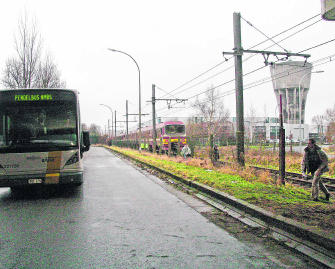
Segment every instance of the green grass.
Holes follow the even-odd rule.
[[[271,179],[266,182],[260,182],[257,175],[251,175],[247,170],[247,178],[244,178],[233,171],[224,172],[217,170],[213,167],[210,169],[197,166],[189,165],[180,159],[170,158],[163,156],[152,155],[147,153],[142,154],[137,151],[112,147],[112,149],[128,156],[162,169],[182,178],[204,184],[231,195],[235,197],[268,210],[276,214],[279,214],[327,231],[335,236],[335,206],[331,203],[315,202],[311,200],[311,195],[310,191],[303,188],[290,185],[291,184],[281,185],[271,184]]]
[[[123,153],[172,173],[175,175],[211,186],[234,196],[234,197],[248,201],[262,200],[270,200],[276,203],[283,203],[287,204],[294,203],[309,202],[310,198],[310,193],[307,191],[301,188],[294,187],[290,185],[284,187],[275,185],[258,182],[251,182],[247,181],[238,175],[223,174],[217,171],[211,171],[198,167],[186,165],[185,163],[178,163],[171,161],[159,159],[141,154],[137,152],[117,149],[119,151]]]

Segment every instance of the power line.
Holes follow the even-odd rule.
[[[259,86],[266,83],[272,82],[272,77],[266,77],[264,78],[256,81],[245,85],[244,90],[245,90]],[[311,64],[320,63],[313,66],[314,67],[320,66],[328,63],[333,62],[333,57],[335,57],[335,53],[331,55],[318,59]],[[286,77],[292,74],[298,73],[310,68],[311,67],[306,67],[306,69],[290,72],[294,69],[286,71],[285,71],[281,73],[277,74],[276,79]],[[218,98],[222,98],[230,95],[235,93],[235,89],[231,89],[223,93],[223,95],[218,96]],[[210,89],[215,89],[222,86],[222,84],[220,84]],[[250,72],[254,72],[264,68],[264,67],[260,68],[259,68],[252,71]],[[190,97],[187,98],[190,99],[197,97],[197,95]],[[192,108],[192,107],[193,106],[189,106],[183,109]],[[163,112],[167,110],[163,110],[161,111],[156,111],[159,112]],[[293,66],[291,67],[295,67],[297,66]],[[326,62],[322,62],[325,61],[326,59]],[[207,101],[203,102],[204,103]]]
[[[228,81],[223,83],[204,91],[194,95],[190,97],[187,98],[190,99],[191,99],[201,95],[212,89],[216,89],[217,88],[225,85],[234,81],[236,80],[234,79],[232,79]],[[335,39],[333,39],[326,42],[324,42],[309,48],[301,51],[299,53],[313,49],[329,43],[335,41]],[[255,72],[260,70],[266,67],[267,66],[263,66],[256,69],[245,74],[244,73],[244,77]],[[200,82],[192,86],[193,87],[198,85],[204,82],[204,81],[200,81]],[[320,21],[318,21],[308,26],[309,27]],[[191,88],[191,87],[187,88],[182,91],[185,91]],[[278,59],[276,62],[283,60],[284,59]],[[299,30],[297,33],[300,32]],[[304,29],[306,29],[305,27]],[[252,55],[251,57],[253,57]],[[204,80],[206,81],[208,80]],[[249,58],[250,60],[250,57]]]
[[[334,39],[327,41],[311,47],[300,52],[299,53],[303,52],[316,48],[332,42],[335,41],[335,39]]]
[[[274,42],[277,46],[279,44],[278,43],[283,41],[305,30],[315,24],[321,21],[321,20],[316,21],[300,30],[277,42],[276,42],[272,39],[295,28],[311,20],[320,15],[321,14],[318,14],[284,31],[272,37],[268,37],[263,33],[261,33],[267,37],[267,40],[263,41],[252,47],[250,48],[252,48],[270,40]],[[179,89],[207,73],[211,71],[225,62],[226,61],[222,62],[221,62],[208,70],[204,72],[192,79],[184,83],[172,91],[168,92],[160,88],[164,92],[169,95],[173,92]],[[185,89],[183,89],[183,92],[189,89],[193,88],[210,79],[232,68],[234,66],[232,66],[222,71],[221,71]],[[326,42],[325,42],[316,46],[310,47],[312,48],[306,49],[308,50],[321,46],[330,42],[334,41],[335,40],[331,40]],[[234,79],[228,81],[214,87],[215,88],[217,88],[225,85],[234,81]],[[249,74],[253,73],[266,67],[264,66],[261,67],[256,69],[244,75],[245,76]],[[188,98],[190,99],[194,98],[208,91],[208,90],[195,95],[194,95]],[[253,57],[255,56],[253,55],[250,57],[245,60],[245,61],[249,60],[252,56]],[[228,92],[231,92],[235,90],[232,90]],[[246,22],[250,24],[248,21]],[[257,28],[253,26],[255,29]],[[256,29],[259,31],[261,30]],[[269,46],[272,47],[273,45]],[[233,58],[232,56],[230,59]],[[246,21],[244,18],[243,19]]]
[[[264,34],[267,38],[267,39],[249,48],[250,49],[258,46],[268,41],[268,40],[272,40],[273,42],[273,38],[277,37],[311,20],[319,16],[321,14],[317,14],[305,20],[304,21],[297,24],[271,37],[268,37]],[[172,93],[186,85],[192,82],[198,78],[211,71],[217,67],[221,65],[227,61],[233,58],[232,56],[231,58],[227,59],[225,59],[225,61],[219,63],[211,68],[179,86],[173,90],[166,93],[168,94]],[[187,90],[204,82],[232,68],[234,66],[232,66],[214,75],[207,79],[203,80],[203,81],[198,83],[193,86],[186,89]],[[296,34],[302,31],[322,20],[319,20],[299,31],[298,31],[290,36],[291,37]],[[282,40],[276,43],[277,44],[288,38],[286,38]],[[254,56],[248,57],[245,61],[249,59]],[[161,96],[165,98],[166,95]]]
[[[251,23],[241,16],[242,21],[243,20],[257,31],[263,35],[269,40],[271,41],[282,49],[286,52],[288,52],[287,50],[280,45],[270,37],[268,36],[256,27]]]
[[[304,20],[304,21],[293,26],[279,33],[274,36],[271,37],[272,39],[281,35],[307,22],[315,18],[320,16],[320,12],[319,14],[315,15],[308,19]],[[254,46],[248,49],[250,49],[256,47],[262,44],[267,41],[269,41],[267,40],[265,41],[263,41]],[[318,22],[322,21],[322,19],[318,20],[320,21],[316,21]],[[301,30],[305,30],[303,29],[310,27],[308,26]],[[284,39],[280,41],[278,41],[278,43],[284,40],[286,40]],[[315,22],[311,25],[313,25],[317,22]],[[298,30],[297,34],[299,32]]]
[[[232,64],[231,66],[222,71],[219,72],[191,86],[176,93],[174,94],[177,94],[181,92],[184,92],[197,86],[209,80],[210,79],[215,77],[235,67]],[[319,22],[323,20],[321,19],[317,21],[316,21],[300,30],[279,41],[278,42],[278,43],[283,41],[297,34]],[[258,54],[254,54],[250,56],[243,60],[244,63],[257,55]],[[271,46],[264,48],[267,49],[268,49],[274,46],[275,45],[271,45]],[[264,41],[258,44],[259,45],[266,42],[267,40]],[[234,58],[232,57],[227,60]],[[275,37],[278,36],[277,34]],[[282,32],[283,33],[287,31]],[[256,46],[251,47],[252,48]],[[272,38],[274,38],[273,36]]]

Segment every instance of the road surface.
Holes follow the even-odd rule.
[[[0,268],[147,268],[285,268],[281,262],[262,252],[241,242],[224,230],[212,223],[198,212],[212,210],[207,206],[193,201],[193,207],[161,186],[156,180],[135,168],[126,161],[119,159],[105,149],[93,147],[84,157],[85,168],[84,183],[82,187],[65,189],[58,187],[47,188],[41,187],[13,193],[7,188],[0,189]],[[303,261],[297,260],[297,265]]]

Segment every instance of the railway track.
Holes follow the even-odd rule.
[[[312,177],[308,175],[307,179],[304,179],[301,174],[297,173],[289,172],[285,172],[285,178],[286,180],[299,185],[307,186],[311,187],[312,185]],[[335,192],[335,180],[334,178],[322,177],[322,179],[329,191],[334,192]],[[250,167],[256,170],[263,171],[269,171],[272,175],[279,176],[279,170],[258,167],[249,165],[248,167]],[[219,161],[218,163],[222,165],[230,165],[230,163]]]

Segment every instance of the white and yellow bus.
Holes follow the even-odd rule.
[[[89,150],[90,145],[88,132],[83,132],[81,128],[79,102],[77,91],[65,89],[20,89],[16,90],[0,90],[0,187],[6,187],[17,188],[30,185],[64,184],[81,185],[83,181],[83,166],[82,162],[83,152]]]

